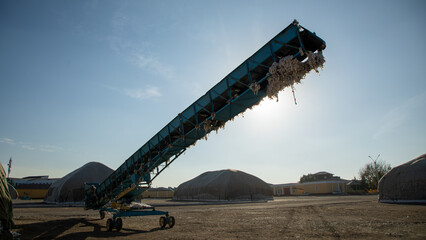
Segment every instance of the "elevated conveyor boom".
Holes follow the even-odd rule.
[[[117,201],[119,197],[124,202],[130,202],[148,188],[155,178],[190,146],[213,130],[217,130],[240,113],[257,104],[266,96],[266,90],[269,67],[280,59],[290,55],[300,61],[304,60],[308,51],[313,52],[325,49],[325,42],[313,33],[302,27],[295,21],[287,27],[230,73],[204,95],[179,114],[132,155],[114,172],[103,182],[99,184],[87,184],[86,189],[86,200],[85,205],[86,209],[99,209],[113,199]]]

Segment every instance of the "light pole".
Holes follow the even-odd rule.
[[[380,155],[379,153],[375,160],[370,156],[367,156],[373,161],[374,167],[374,172],[376,180],[377,186],[379,181],[378,177],[377,162],[377,161],[380,156]]]

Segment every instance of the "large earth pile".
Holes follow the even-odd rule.
[[[383,176],[379,182],[379,202],[405,203],[416,202],[422,203],[426,203],[426,154],[424,154],[406,163],[391,169],[387,174]]]
[[[262,180],[254,176],[241,171],[233,170],[227,170],[213,171],[204,173],[193,179],[179,185],[174,195],[174,200],[212,201],[252,200],[271,200],[273,194],[270,186]]]
[[[85,193],[84,186],[85,182],[92,183],[100,183],[106,179],[113,171],[112,169],[99,162],[90,162],[70,173],[58,180],[49,187],[47,194],[45,198],[45,202],[83,202],[85,197]]]

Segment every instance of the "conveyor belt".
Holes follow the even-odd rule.
[[[284,57],[290,55],[302,62],[307,57],[303,52],[309,51],[313,52],[325,49],[325,42],[313,33],[302,27],[295,21],[287,27],[240,65],[206,93],[178,115],[133,154],[114,172],[100,184],[90,183],[86,185],[86,209],[98,209],[113,199],[117,200],[118,195],[124,201],[130,201],[139,195],[148,188],[153,180],[157,176],[190,146],[213,130],[217,130],[240,113],[257,104],[266,96],[266,90],[269,67],[275,62]],[[257,91],[253,91],[250,86],[261,86]]]

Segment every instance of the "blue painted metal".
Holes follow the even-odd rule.
[[[285,56],[291,55],[301,61],[306,58],[306,54],[301,54],[299,50],[316,52],[315,51],[325,49],[325,42],[315,34],[302,27],[295,21],[287,27],[246,60],[197,100],[172,120],[146,143],[126,160],[123,164],[102,183],[94,185],[95,191],[89,191],[91,184],[86,186],[86,209],[98,209],[129,187],[135,186],[137,187],[122,198],[129,202],[146,190],[155,178],[190,146],[210,132],[220,127],[237,115],[261,101],[266,95],[266,89],[269,66],[274,62]],[[260,85],[260,91],[256,94],[249,87],[253,82]]]
[[[143,216],[147,216],[164,215],[167,219],[169,215],[167,211],[159,211],[154,209],[156,208],[150,207],[152,208],[142,209],[135,209],[122,211],[112,208],[100,208],[99,211],[111,212],[113,215],[113,220],[114,220],[119,217],[124,217]]]

